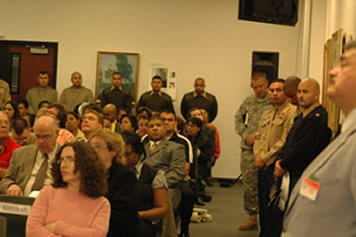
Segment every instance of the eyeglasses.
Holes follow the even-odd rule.
[[[0,120],[0,125],[4,125],[8,126],[10,124],[8,120]]]

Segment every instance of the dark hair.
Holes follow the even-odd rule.
[[[179,133],[183,133],[184,131],[185,125],[186,125],[185,121],[182,117],[178,116],[177,117],[176,119],[177,123],[177,129]]]
[[[11,106],[14,110],[14,115],[12,119],[15,119],[20,117],[19,109],[18,108],[18,104],[14,101],[6,101],[3,105],[3,111],[5,107],[8,104],[12,105]]]
[[[60,122],[59,127],[61,128],[65,128],[65,125],[67,116],[67,112],[63,105],[59,104],[50,104],[48,108],[48,109],[53,108],[57,109],[58,112],[57,117],[57,118]]]
[[[270,83],[270,85],[273,83],[283,83],[284,85],[285,81],[285,80],[281,78],[277,78],[279,79],[272,80]]]
[[[29,126],[27,120],[23,118],[15,118],[17,119],[13,120],[12,125],[12,129],[15,133],[19,135],[20,134],[22,134],[25,129],[29,128]]]
[[[98,197],[105,195],[108,189],[107,182],[107,175],[103,164],[95,151],[88,143],[84,142],[71,142],[63,145],[57,153],[56,156],[55,161],[53,162],[51,171],[53,178],[53,184],[52,186],[57,188],[61,187],[65,187],[68,185],[63,181],[60,169],[60,160],[61,154],[64,148],[68,147],[72,147],[74,151],[75,155],[75,172],[80,172],[80,192],[88,196],[93,198]]]
[[[26,98],[20,98],[16,100],[16,101],[18,105],[23,104],[26,109],[30,108],[29,107],[29,104]]]
[[[121,131],[120,133],[122,136],[125,143],[125,145],[131,145],[134,152],[138,154],[140,158],[142,154],[142,158],[143,161],[146,157],[146,155],[144,147],[142,143],[141,144],[141,139],[137,134],[127,131]]]
[[[46,100],[41,101],[38,105],[38,109],[40,109],[41,108],[43,104],[47,104],[50,105],[50,102]]]
[[[79,114],[75,112],[71,111],[70,110],[67,114],[67,117],[69,115],[73,115],[78,121],[79,118]]]
[[[152,77],[152,82],[154,79],[158,79],[162,81],[164,80],[160,77],[162,76],[156,75]]]
[[[196,111],[194,110],[199,110],[199,112],[201,108],[199,107],[195,107],[191,108],[188,112],[187,117],[190,118],[191,116],[191,112]]]
[[[142,106],[137,109],[137,113],[136,113],[138,117],[140,113],[145,112],[147,113],[149,119],[152,115],[152,111],[148,108],[144,106]]]
[[[148,123],[149,123],[154,120],[158,120],[162,122],[164,125],[164,123],[163,119],[159,116],[158,115],[154,115],[148,119]]]
[[[174,119],[177,120],[177,118],[176,114],[173,110],[169,109],[166,108],[166,109],[161,110],[159,114],[161,115],[162,113],[173,114],[174,115]]]
[[[122,73],[117,71],[116,71],[112,73],[112,76],[116,74],[116,75],[120,75],[122,78]]]
[[[196,125],[200,128],[204,127],[203,126],[203,122],[198,118],[194,117],[195,118],[190,118],[189,117],[188,122],[190,122]]]
[[[44,75],[45,74],[49,75],[50,74],[46,71],[41,71],[38,73]]]
[[[133,126],[134,131],[136,131],[138,127],[136,118],[132,115],[128,115],[126,114],[122,116],[121,115],[120,121],[119,121],[121,125],[122,120],[127,117],[130,121],[132,128]]]

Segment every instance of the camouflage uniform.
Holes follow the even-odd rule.
[[[258,213],[258,183],[257,185],[258,170],[255,165],[255,161],[253,151],[253,147],[246,144],[246,140],[249,134],[256,132],[258,127],[258,123],[264,111],[272,107],[267,97],[267,95],[263,98],[259,98],[254,94],[247,97],[241,105],[235,116],[235,127],[236,131],[241,137],[241,141],[240,145],[241,149],[241,164],[240,166],[242,174],[242,179],[244,190],[244,207],[248,214],[254,214]]]

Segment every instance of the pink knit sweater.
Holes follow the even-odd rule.
[[[26,236],[31,237],[58,236],[95,237],[106,236],[108,230],[110,214],[110,205],[107,199],[103,197],[95,198],[90,198],[78,192],[72,191],[66,188],[56,188],[49,186],[42,189],[39,195],[35,201],[27,221],[26,232]],[[53,233],[49,232],[45,227],[47,224],[57,222]]]

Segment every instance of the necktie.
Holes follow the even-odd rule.
[[[157,143],[155,142],[154,141],[149,151],[151,155],[151,153],[157,148]]]
[[[48,160],[48,154],[43,154],[43,159],[44,159],[37,173],[36,178],[32,187],[32,191],[35,190],[40,190],[43,186],[47,174]]]

